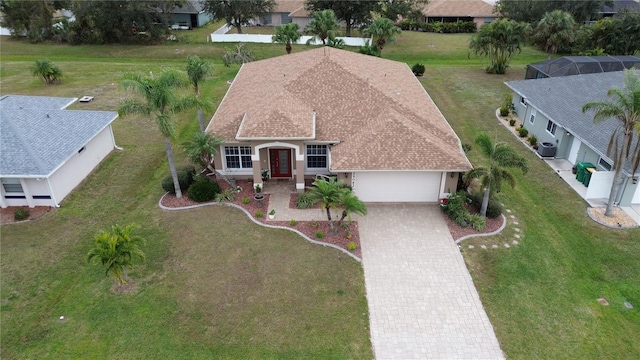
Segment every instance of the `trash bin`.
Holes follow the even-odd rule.
[[[582,163],[577,163],[576,167],[577,169],[576,174],[576,178],[579,182],[583,183],[586,171],[586,168],[595,168],[595,167],[592,163],[586,162],[580,162]]]
[[[538,154],[542,157],[554,157],[556,153],[557,149],[556,145],[552,143],[546,142],[544,142],[539,145],[538,150]]]
[[[592,174],[596,171],[595,168],[596,167],[586,167],[585,170],[583,182],[582,182],[585,187],[588,187],[589,185]]]

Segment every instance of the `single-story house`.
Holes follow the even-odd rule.
[[[459,173],[470,170],[472,166],[466,157],[459,139],[407,64],[327,47],[320,48],[243,64],[206,130],[220,137],[225,141],[215,159],[216,170],[220,175],[254,179],[254,185],[262,184],[261,172],[267,170],[271,179],[293,179],[297,190],[305,189],[305,180],[318,174],[333,175],[352,187],[358,197],[365,202],[436,202],[450,191],[455,191]]]
[[[601,10],[596,13],[601,17],[612,17],[623,11],[634,12],[640,11],[640,0],[614,0],[609,4],[604,4]]]
[[[210,22],[213,18],[212,14],[205,12],[203,3],[199,0],[188,0],[181,6],[174,7],[171,11],[171,18],[169,22],[172,28],[187,28],[187,29],[200,27]]]
[[[525,79],[532,79],[574,75],[596,73],[617,71],[621,71],[625,69],[640,68],[640,56],[626,55],[611,56],[608,55],[604,56],[565,56],[540,62],[528,64],[526,68]]]
[[[608,100],[607,91],[613,87],[624,88],[623,71],[504,82],[514,92],[513,103],[518,116],[531,134],[536,136],[539,142],[551,144],[549,148],[555,147],[555,158],[565,159],[574,165],[585,162],[593,164],[597,171],[592,174],[588,186],[586,199],[608,199],[613,179],[613,161],[607,154],[607,148],[612,134],[620,124],[619,120],[613,118],[594,124],[592,112],[582,113],[582,107],[586,102]],[[627,160],[622,168],[626,177],[621,195],[615,202],[619,205],[640,204],[640,172],[632,173],[631,161]],[[633,146],[637,143],[639,136],[635,135]]]
[[[292,14],[297,12],[300,17],[309,18],[309,14],[305,9],[305,2],[302,0],[278,0],[276,3],[275,9],[270,13],[263,15],[260,19],[260,24],[268,26],[276,26],[289,23],[294,22]],[[299,24],[303,30],[308,21],[303,24],[299,23]]]
[[[423,11],[425,22],[446,22],[469,21],[475,22],[478,28],[484,24],[492,23],[498,16],[494,11],[494,6],[482,0],[429,0]]]
[[[116,147],[111,124],[118,116],[116,112],[106,111],[65,110],[78,99],[72,98],[33,96],[5,95],[0,98],[0,187],[0,206],[4,208],[11,206],[48,206],[57,207],[66,196]]]

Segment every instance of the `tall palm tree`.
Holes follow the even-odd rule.
[[[470,48],[474,51],[476,55],[485,55],[489,57],[489,65],[486,69],[487,73],[504,74],[509,66],[509,62],[514,54],[521,51],[521,46],[524,42],[524,38],[528,28],[526,24],[520,23],[504,18],[488,24],[482,25],[477,33],[472,36],[470,42]]]
[[[321,201],[323,209],[325,209],[329,225],[331,231],[335,232],[330,211],[331,208],[335,208],[341,201],[345,187],[344,183],[336,180],[336,179],[332,177],[327,180],[321,179],[314,181],[313,186],[307,188],[309,191],[309,195],[313,202]]]
[[[216,172],[213,166],[214,162],[214,156],[218,151],[219,146],[223,143],[222,139],[216,137],[209,133],[199,132],[194,135],[193,140],[183,143],[183,147],[190,161],[203,167],[203,172],[208,169],[213,172]]]
[[[312,14],[312,18],[305,28],[305,31],[315,36],[306,43],[314,43],[316,39],[320,39],[323,45],[326,45],[326,40],[331,37],[335,37],[337,31],[339,27],[334,11],[328,8],[327,10],[317,11]]]
[[[145,256],[138,246],[138,244],[144,244],[144,239],[138,236],[134,236],[132,233],[135,228],[134,223],[122,228],[116,224],[112,227],[111,231],[100,231],[94,238],[94,248],[87,253],[86,258],[87,262],[91,262],[96,257],[106,268],[106,276],[110,273],[114,275],[117,283],[121,285],[126,284],[128,280],[127,269],[131,264],[135,256],[144,261]]]
[[[341,225],[346,217],[353,213],[359,214],[363,216],[367,214],[367,210],[365,205],[349,188],[345,187],[341,198],[338,206],[342,208],[342,212],[341,217],[338,222],[339,227]]]
[[[194,89],[195,94],[196,98],[200,99],[200,93],[199,86],[206,78],[209,75],[213,72],[213,65],[209,62],[201,59],[196,55],[192,55],[188,57],[187,72],[190,81]],[[205,130],[204,117],[203,110],[202,106],[198,106],[198,117],[199,121],[200,129],[203,133]]]
[[[501,191],[503,182],[508,183],[511,187],[515,187],[516,182],[515,177],[511,174],[507,168],[518,168],[526,175],[528,167],[525,159],[521,156],[512,148],[505,144],[500,143],[495,144],[487,133],[479,133],[476,137],[475,141],[484,155],[489,158],[489,167],[476,167],[465,174],[465,182],[475,178],[479,178],[484,188],[484,194],[481,209],[481,215],[486,217],[486,213],[488,205],[489,199],[492,193]]]
[[[139,74],[129,73],[125,74],[121,86],[142,96],[142,99],[130,98],[122,101],[117,112],[122,116],[129,114],[141,114],[154,117],[158,127],[164,138],[164,142],[171,174],[173,179],[176,197],[181,199],[182,193],[180,188],[171,145],[171,140],[176,134],[174,114],[187,108],[191,108],[197,105],[198,101],[192,96],[179,97],[176,89],[187,87],[190,81],[175,69],[165,69],[156,78]]]
[[[395,36],[401,33],[401,29],[395,25],[393,21],[387,18],[380,17],[376,19],[368,26],[364,28],[362,32],[364,36],[371,37],[373,38],[373,41],[377,46],[381,53],[387,41],[395,41]]]
[[[613,206],[624,179],[622,169],[627,158],[631,157],[633,173],[637,170],[640,159],[640,140],[637,141],[635,149],[631,151],[634,135],[634,129],[640,133],[640,89],[640,74],[635,70],[626,70],[624,76],[624,88],[613,87],[606,93],[612,100],[589,102],[583,105],[582,112],[594,111],[593,119],[597,123],[612,118],[619,120],[619,125],[611,135],[606,153],[614,160],[613,166],[614,177],[605,214],[610,217],[613,213]]]
[[[276,34],[272,38],[272,43],[284,44],[287,54],[290,54],[292,50],[292,44],[297,42],[300,38],[302,36],[299,31],[300,26],[296,23],[288,23],[283,25],[277,26],[275,28]]]
[[[550,59],[552,54],[557,53],[559,46],[570,46],[576,36],[575,21],[570,13],[560,10],[553,10],[555,11],[545,13],[544,17],[540,20],[533,32],[533,39],[544,51],[548,53],[548,59]]]

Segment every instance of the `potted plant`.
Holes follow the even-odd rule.
[[[260,184],[256,184],[254,188],[255,188],[255,190],[256,194],[260,194],[262,190],[262,188]]]
[[[261,177],[263,181],[265,181],[269,180],[269,170],[265,169],[262,169],[261,172]]]
[[[274,219],[275,217],[275,209],[273,209],[269,212],[268,217],[269,215],[269,219]]]
[[[262,200],[264,199],[264,195],[262,193],[261,195],[262,188],[260,184],[256,184],[254,188],[255,190],[254,198],[257,202],[258,200],[258,207],[262,207]]]

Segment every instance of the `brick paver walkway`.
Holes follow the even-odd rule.
[[[371,336],[376,359],[499,359],[504,357],[490,322],[484,310],[460,252],[451,237],[437,205],[416,204],[396,204],[392,205],[368,204],[368,216],[359,219],[366,288],[370,317]]]

